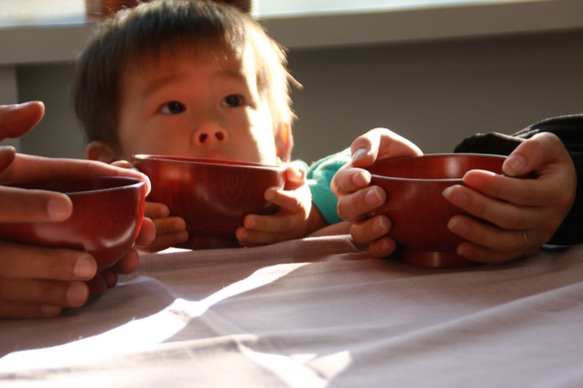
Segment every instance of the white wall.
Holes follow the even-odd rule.
[[[550,116],[583,111],[583,32],[564,34],[390,45],[374,47],[295,52],[290,54],[290,66],[296,76],[305,86],[305,90],[295,93],[296,110],[300,118],[296,126],[297,154],[308,161],[348,145],[355,136],[375,126],[386,126],[413,140],[426,152],[449,152],[464,137],[480,131],[514,132],[531,123]]]
[[[295,108],[300,118],[295,129],[296,148],[294,155],[308,162],[347,146],[355,136],[374,126],[386,126],[410,138],[428,152],[449,152],[463,137],[479,131],[513,132],[533,122],[550,116],[583,111],[583,30],[507,37],[429,41],[414,43],[389,43],[376,46],[354,47],[338,47],[326,49],[295,49],[289,52],[290,70],[304,86],[303,90],[294,92]],[[19,100],[43,99],[47,106],[46,120],[22,140],[24,152],[44,155],[84,157],[84,141],[70,108],[68,93],[72,64],[21,65],[18,69]]]

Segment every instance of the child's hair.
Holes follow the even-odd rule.
[[[158,0],[142,4],[134,8],[121,11],[99,24],[77,62],[72,91],[72,98],[77,116],[85,130],[88,142],[96,140],[108,142],[119,152],[119,143],[117,129],[122,77],[141,63],[155,63],[161,53],[168,54],[174,49],[192,48],[197,49],[217,49],[240,56],[246,48],[250,48],[254,55],[256,66],[256,80],[260,95],[269,105],[274,124],[275,132],[283,122],[291,124],[295,117],[291,108],[290,83],[293,79],[288,72],[285,52],[282,47],[269,37],[259,23],[246,14],[233,7],[205,0]]]

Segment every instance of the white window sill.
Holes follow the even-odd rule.
[[[285,46],[291,49],[326,47],[345,45],[360,45],[408,41],[570,30],[583,28],[583,1],[574,0],[360,0],[265,0],[263,4],[255,7],[254,15],[265,25],[272,36]],[[74,59],[79,49],[83,47],[94,23],[85,17],[83,0],[29,0],[25,1],[0,0],[0,64],[10,64],[69,61]],[[51,4],[53,9],[46,9],[46,4]]]

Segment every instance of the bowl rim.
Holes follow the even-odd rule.
[[[181,164],[210,165],[208,166],[220,166],[236,168],[245,168],[269,170],[282,171],[286,170],[286,165],[284,163],[280,164],[270,164],[255,162],[237,160],[217,159],[211,159],[199,158],[184,156],[165,155],[157,154],[131,154],[132,161],[137,160],[145,161],[148,160],[173,162]]]
[[[452,156],[456,157],[461,156],[475,156],[500,159],[506,159],[507,155],[488,153],[452,153],[434,153],[419,155],[415,155],[399,156],[385,160],[390,160],[410,158],[417,158],[430,159],[447,156],[448,157]],[[423,182],[461,182],[464,177],[454,178],[416,178],[396,177],[377,174],[371,174],[371,178],[394,181]],[[479,169],[470,169],[473,170],[481,170]]]
[[[17,180],[13,181],[1,182],[0,186],[5,186],[17,189],[53,192],[64,194],[68,196],[80,195],[88,193],[96,193],[112,191],[124,189],[140,188],[147,184],[145,180],[136,177],[130,176],[102,175],[96,175],[94,176],[62,176],[50,178]],[[107,180],[112,180],[125,181],[128,183],[111,187],[95,189],[63,191],[39,188],[32,188],[20,187],[19,185],[30,183],[38,183],[62,181],[72,181]]]

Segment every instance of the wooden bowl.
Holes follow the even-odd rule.
[[[371,185],[381,186],[387,192],[387,202],[372,215],[383,214],[391,218],[392,226],[389,234],[398,244],[398,254],[403,261],[416,266],[433,267],[463,267],[476,264],[454,253],[463,239],[448,230],[447,223],[452,216],[463,213],[460,209],[450,203],[443,197],[442,192],[449,186],[463,184],[462,177],[468,170],[479,169],[486,170],[501,174],[504,156],[479,154],[430,154],[417,157],[402,157],[378,161],[368,169],[372,175]]]
[[[152,202],[161,202],[169,207],[171,215],[183,218],[187,225],[190,240],[176,246],[181,248],[196,249],[233,247],[238,246],[235,234],[236,229],[243,224],[244,217],[249,214],[274,214],[279,208],[264,199],[265,191],[271,187],[283,188],[285,166],[233,161],[224,161],[156,155],[134,155],[131,160],[135,167],[149,177],[151,182],[151,191],[147,199]]]
[[[48,180],[2,183],[3,185],[27,189],[53,191],[68,194],[73,204],[73,212],[70,218],[62,222],[30,223],[0,223],[0,239],[22,243],[54,248],[66,248],[86,251],[93,255],[98,265],[98,271],[102,271],[114,265],[133,246],[142,224],[146,191],[145,181],[130,177],[92,176],[81,178],[60,178]],[[98,291],[94,284],[92,292]]]

